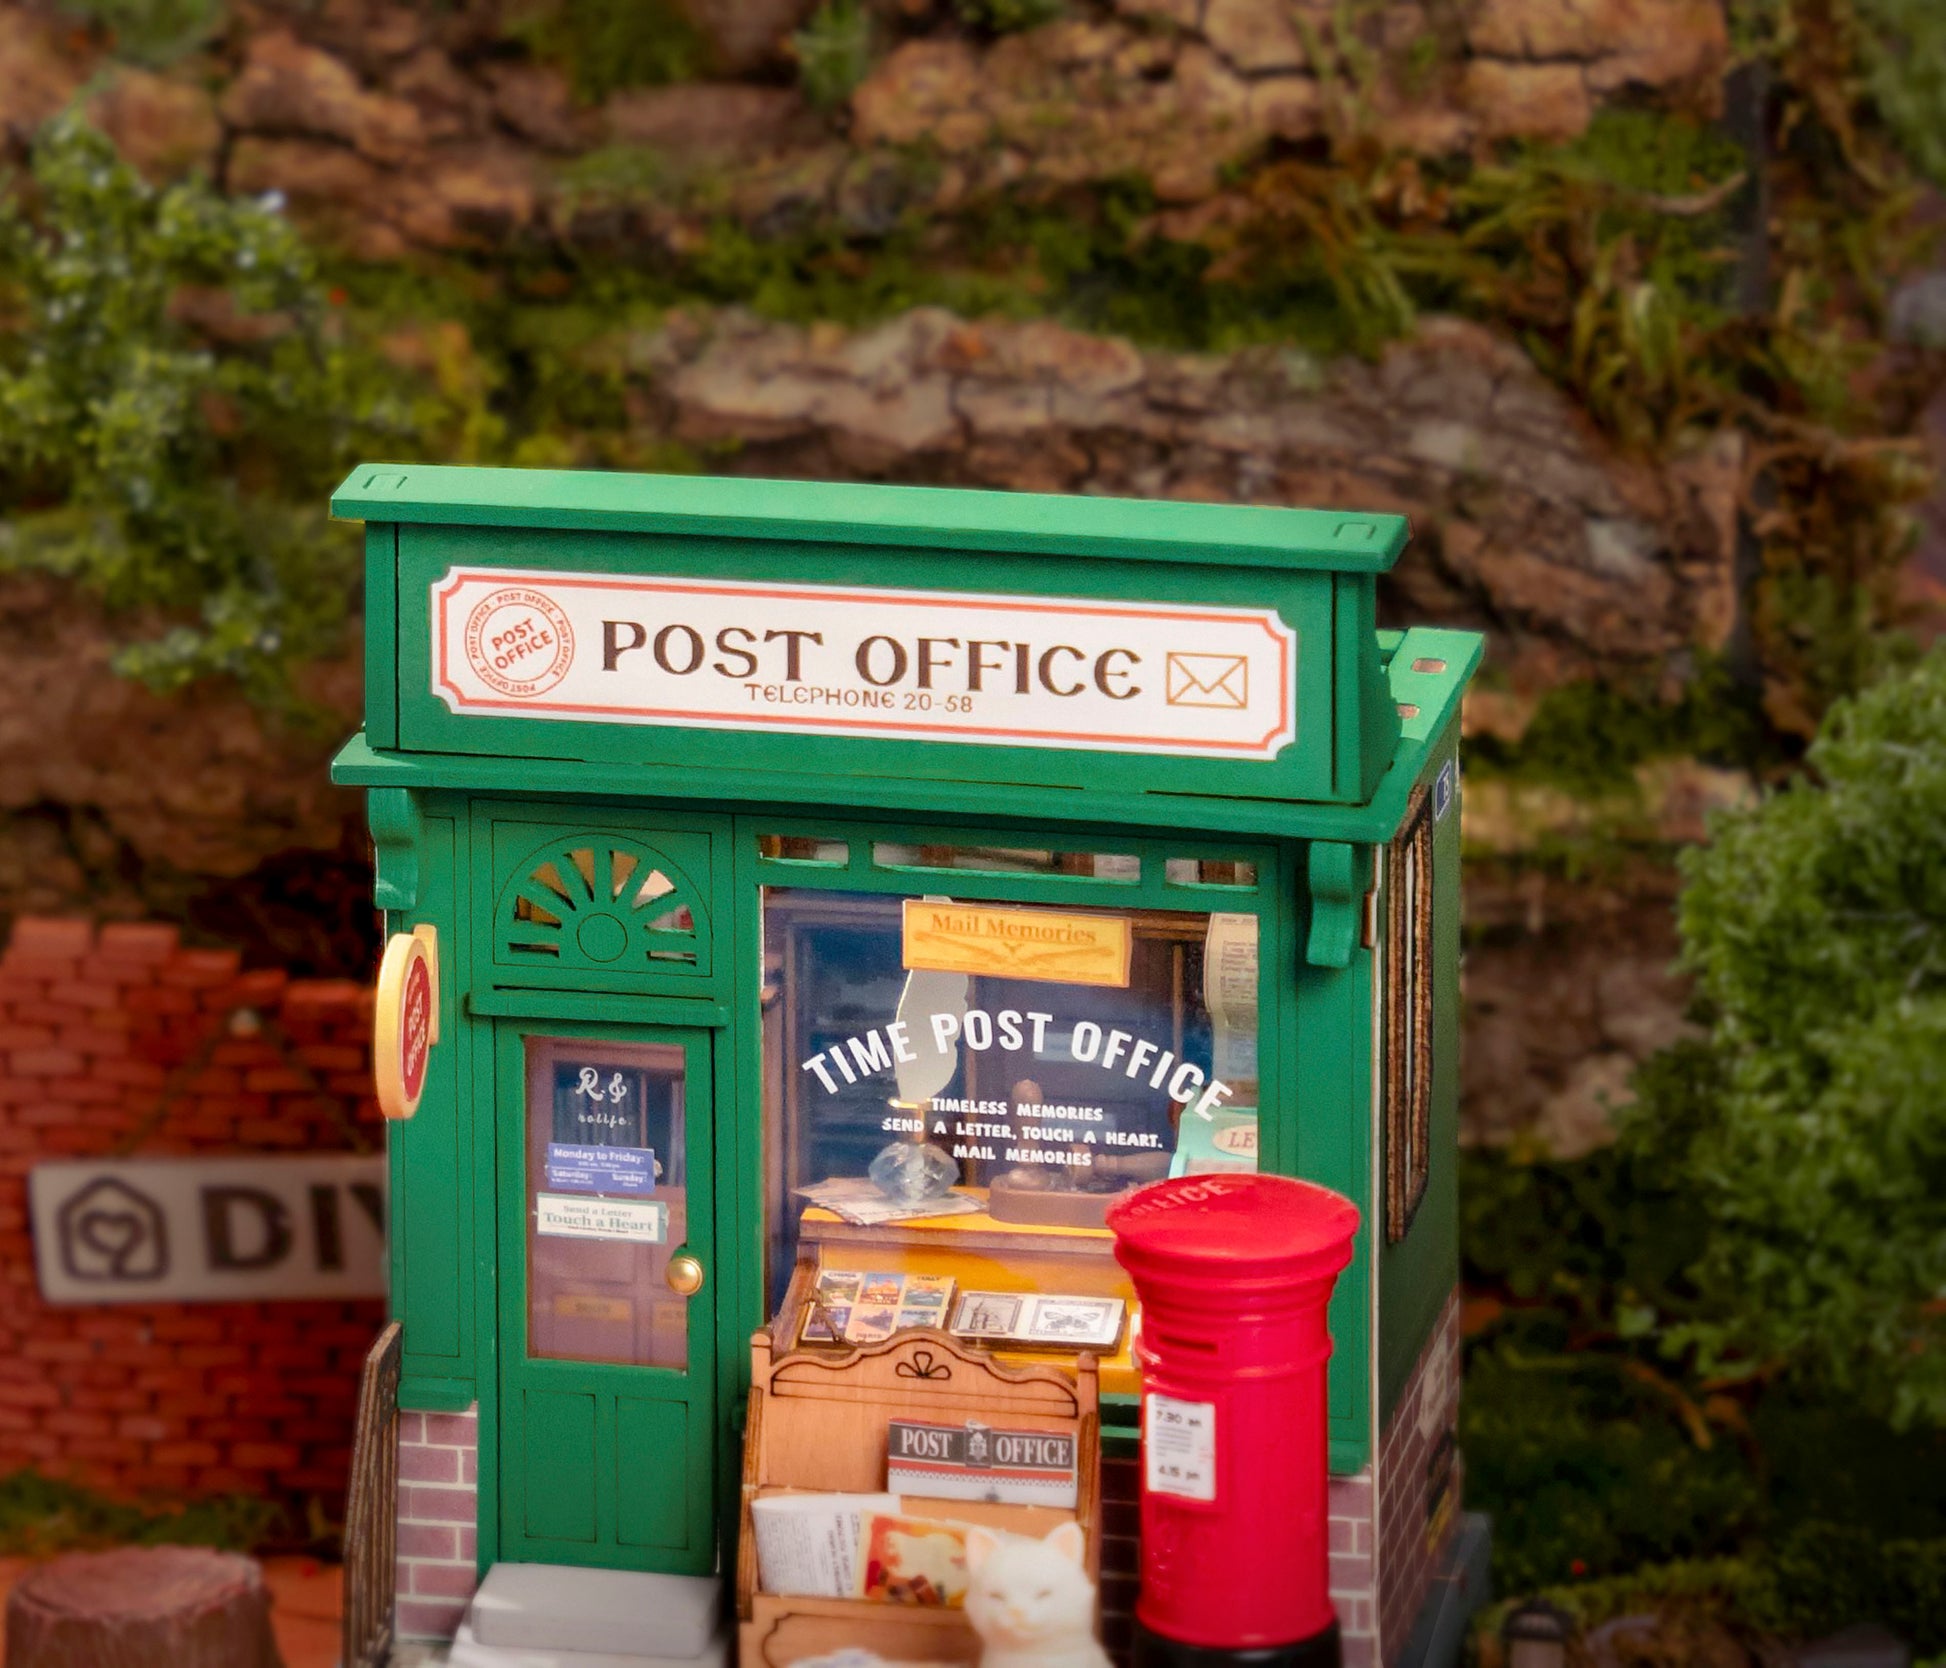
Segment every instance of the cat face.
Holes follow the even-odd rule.
[[[1078,1525],[1064,1524],[1040,1541],[976,1528],[968,1530],[966,1548],[971,1581],[964,1605],[975,1628],[985,1642],[1014,1648],[1093,1637],[1094,1590],[1081,1564],[1084,1536]]]

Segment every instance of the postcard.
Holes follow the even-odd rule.
[[[961,1296],[949,1330],[956,1336],[980,1338],[1010,1338],[1020,1321],[1024,1300],[1021,1295],[987,1292],[967,1292]]]
[[[969,1582],[965,1552],[966,1525],[877,1511],[865,1517],[861,1529],[861,1596],[886,1602],[955,1607],[962,1605]]]

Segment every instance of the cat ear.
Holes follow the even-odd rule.
[[[1077,1565],[1082,1565],[1085,1546],[1085,1535],[1081,1526],[1074,1522],[1060,1524],[1044,1538],[1044,1544],[1056,1553]]]
[[[977,1575],[986,1561],[998,1548],[1000,1543],[998,1535],[987,1529],[977,1526],[969,1526],[965,1536],[965,1556],[969,1574]]]

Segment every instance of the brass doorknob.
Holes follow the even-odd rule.
[[[684,1252],[670,1259],[666,1272],[666,1281],[671,1290],[684,1297],[693,1296],[703,1287],[705,1277],[703,1267],[698,1259]]]

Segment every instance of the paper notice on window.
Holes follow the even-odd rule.
[[[1258,916],[1244,913],[1217,913],[1210,915],[1206,938],[1204,964],[1204,1000],[1212,1021],[1212,1076],[1231,1084],[1254,1082],[1258,1077],[1258,1007],[1259,965]]]
[[[1216,1499],[1216,1408],[1214,1403],[1188,1401],[1151,1393],[1144,1398],[1144,1427],[1143,1446],[1147,1488],[1153,1493],[1164,1493],[1205,1502]]]
[[[627,1241],[650,1244],[664,1244],[668,1236],[668,1205],[662,1201],[629,1201],[540,1193],[535,1198],[535,1233],[544,1237]]]
[[[857,1590],[859,1549],[864,1519],[872,1513],[900,1511],[902,1502],[896,1494],[832,1494],[771,1495],[753,1500],[751,1510],[761,1591],[798,1596],[851,1597]]]

